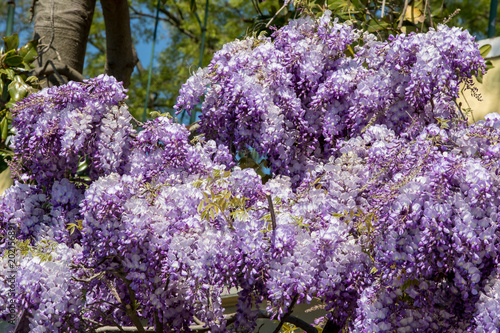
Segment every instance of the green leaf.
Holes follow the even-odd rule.
[[[0,149],[0,156],[5,157],[7,157],[14,156],[14,152],[12,150],[8,149]]]
[[[69,230],[71,236],[73,234],[77,226],[76,224],[72,223],[68,223],[67,226],[67,228],[65,229]]]
[[[495,67],[491,61],[489,60],[488,59],[485,63],[486,67],[486,71],[490,70],[491,69],[495,68]]]
[[[483,82],[483,75],[482,73],[478,73],[476,77],[476,80],[480,83],[482,84]]]
[[[157,111],[153,111],[149,113],[149,118],[154,119],[155,119],[161,116],[161,114]]]
[[[8,121],[6,117],[4,117],[0,123],[0,136],[2,140],[6,140],[8,133]]]
[[[29,87],[24,81],[21,76],[17,75],[18,76],[15,76],[13,81],[9,84],[8,90],[11,97],[11,103],[12,101],[16,102],[19,101],[25,97],[28,93],[29,91]]]
[[[258,168],[258,164],[251,158],[247,156],[248,157],[242,157],[238,162],[241,169],[251,168],[256,169],[254,168]]]
[[[410,279],[412,280],[408,280],[402,285],[401,289],[403,292],[407,289],[412,286],[418,286],[420,284],[419,280],[415,279]]]
[[[21,65],[23,61],[23,58],[13,52],[11,54],[10,52],[6,54],[4,60],[4,64],[5,64],[10,67],[17,67]]]
[[[204,207],[204,200],[201,200],[197,208],[198,213],[202,212]]]
[[[222,199],[221,199],[219,207],[220,207],[221,212],[222,212],[226,211],[227,205],[228,202],[226,200]]]
[[[0,74],[5,74],[9,80],[13,81],[16,74],[16,73],[13,69],[7,68],[3,69],[0,69]]]
[[[199,179],[197,180],[192,183],[193,187],[198,188],[200,188],[203,183],[201,179]]]
[[[481,56],[484,59],[488,55],[492,48],[493,47],[489,44],[482,45],[479,49]]]
[[[371,213],[367,215],[365,219],[365,223],[367,228],[367,230],[370,234],[373,229],[373,225],[372,222],[374,219],[374,215],[375,214]]]
[[[79,163],[77,170],[77,173],[81,173],[85,171],[88,168],[88,164],[86,160],[82,158],[82,159]]]
[[[17,33],[16,33],[9,37],[3,37],[5,47],[5,51],[15,50],[18,48],[19,44],[19,37]]]
[[[39,79],[35,76],[30,76],[25,79],[26,84],[27,84],[31,86],[31,88],[32,92],[37,91],[40,89],[39,83],[40,85]]]
[[[25,45],[20,48],[18,52],[19,56],[23,58],[24,63],[28,64],[32,63],[37,56],[38,55],[37,50],[38,41],[33,40],[29,42]]]
[[[374,32],[388,28],[390,25],[390,24],[384,21],[380,21],[375,19],[371,19],[367,24],[368,24],[368,31],[370,32]]]
[[[8,164],[5,161],[4,157],[0,156],[0,173],[4,171],[8,168]]]
[[[12,108],[15,104],[16,102],[17,101],[10,100],[9,102],[5,104],[5,107],[8,109]]]

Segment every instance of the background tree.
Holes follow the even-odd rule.
[[[61,84],[64,80],[56,74],[62,74],[71,79],[81,81],[84,77],[80,75],[83,71],[87,42],[95,8],[95,0],[68,1],[58,0],[36,0],[34,4],[34,39],[43,40],[39,53],[36,75],[48,75],[51,82],[55,84]],[[103,67],[104,72],[114,76],[128,86],[131,73],[135,65],[136,59],[133,52],[128,11],[128,2],[124,0],[102,0],[101,5],[105,24],[106,38],[106,60]]]

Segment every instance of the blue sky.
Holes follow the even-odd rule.
[[[29,13],[26,13],[21,6],[16,6],[15,10],[14,29],[14,33],[18,33],[20,38],[20,45],[23,45],[32,39],[32,32],[33,25],[26,26],[18,23],[22,20],[26,22],[29,20]],[[151,55],[152,41],[149,42],[139,41],[135,44],[138,54],[138,56],[144,68],[148,68],[150,61]],[[158,35],[155,50],[155,57],[160,53],[165,43],[168,43],[168,37],[166,31],[161,21],[158,26]],[[6,33],[7,19],[8,14],[6,9],[4,13],[0,13],[0,29],[1,37],[5,36]],[[151,25],[152,30],[154,27],[154,18],[147,19],[146,22]],[[142,8],[143,12],[147,12],[147,8]],[[89,45],[88,47],[90,51],[93,47]],[[0,46],[3,47],[3,43],[0,42]],[[21,30],[24,26],[25,30]],[[100,6],[99,2],[96,4]]]

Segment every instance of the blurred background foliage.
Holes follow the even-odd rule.
[[[19,37],[17,33],[11,36],[3,38],[3,47],[0,51],[0,174],[8,167],[7,162],[12,154],[12,152],[9,148],[9,139],[12,134],[12,129],[10,123],[12,116],[10,109],[13,105],[31,93],[39,90],[38,79],[30,74],[33,67],[33,63],[37,55],[37,41],[31,41],[19,48]]]

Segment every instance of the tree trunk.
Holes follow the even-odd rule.
[[[47,73],[49,81],[53,84],[59,85],[64,83],[69,80],[81,80],[84,63],[87,41],[95,6],[95,0],[36,0],[34,8],[34,39],[41,39],[42,46],[39,49],[39,55],[36,68],[35,73],[41,76]]]
[[[138,60],[133,47],[131,35],[129,7],[128,0],[101,0],[106,32],[106,56],[105,73],[114,76],[118,81],[122,81],[125,87],[128,87],[130,83],[130,78],[134,68]]]

